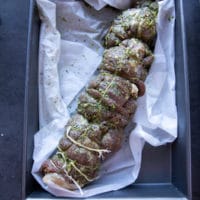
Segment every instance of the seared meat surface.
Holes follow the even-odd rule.
[[[144,81],[146,77],[148,70],[149,66],[152,64],[153,60],[153,55],[148,46],[137,39],[128,39],[126,40],[125,40],[118,46],[113,47],[105,50],[103,56],[103,62],[102,60],[101,68],[117,75],[125,78],[134,83],[134,81],[138,79]]]
[[[157,10],[155,3],[143,3],[140,8],[134,8],[123,12],[113,23],[105,39],[105,43],[106,47],[111,47],[104,51],[102,62],[100,66],[100,72],[89,84],[86,90],[79,98],[78,106],[76,114],[72,116],[68,123],[67,123],[64,136],[60,139],[56,153],[42,164],[41,171],[44,176],[43,179],[45,183],[53,183],[67,189],[74,190],[84,186],[97,178],[99,169],[102,161],[120,149],[124,136],[123,131],[130,120],[136,109],[136,101],[138,97],[143,95],[145,91],[144,81],[147,75],[149,69],[153,61],[154,57],[148,45],[152,45],[154,39],[156,35],[156,26],[155,21]]]
[[[155,2],[146,2],[148,3],[143,3],[141,7],[139,8],[135,8],[129,9],[125,11],[119,16],[115,19],[107,34],[105,38],[105,45],[107,48],[118,45],[120,44],[122,40],[130,38],[137,38],[141,40],[151,46],[153,43],[155,39],[156,35],[156,19],[158,8],[157,3]]]

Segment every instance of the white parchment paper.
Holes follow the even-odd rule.
[[[132,121],[125,131],[126,139],[120,151],[102,165],[99,179],[90,184],[80,191],[70,191],[57,186],[53,184],[45,185],[42,181],[42,177],[39,171],[41,165],[55,150],[59,140],[64,135],[64,128],[70,116],[70,107],[73,100],[85,86],[101,62],[103,50],[102,40],[113,19],[119,14],[118,10],[109,7],[105,7],[107,4],[119,9],[124,9],[129,7],[132,1],[128,0],[123,1],[113,0],[85,0],[91,7],[86,4],[82,1],[68,0],[37,0],[37,3],[42,21],[40,33],[39,56],[39,107],[40,130],[35,134],[34,141],[34,152],[33,156],[34,162],[32,170],[33,175],[43,188],[56,196],[73,197],[86,197],[105,192],[120,189],[134,182],[136,179],[140,170],[142,151],[145,141],[155,146],[159,146],[168,142],[172,142],[177,136],[177,115],[175,101],[174,49],[174,23],[175,17],[174,4],[173,0],[164,0],[159,3],[159,11],[157,25],[157,30],[158,36],[155,48],[155,60],[152,66],[146,81],[146,92],[144,96],[138,99],[138,106],[137,111]],[[137,126],[133,129],[133,123]]]

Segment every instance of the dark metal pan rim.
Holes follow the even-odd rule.
[[[160,182],[145,184],[147,183],[138,183],[128,187],[125,189],[111,193],[107,193],[99,196],[90,198],[95,200],[100,198],[103,199],[135,199],[145,197],[160,197],[168,199],[178,199],[187,197],[188,199],[192,199],[191,184],[191,152],[190,129],[190,109],[189,94],[188,71],[187,51],[186,44],[185,25],[183,4],[183,0],[175,0],[177,13],[176,26],[176,53],[178,57],[174,63],[179,67],[176,67],[176,71],[180,72],[180,66],[182,71],[183,72],[175,74],[177,79],[181,79],[177,85],[179,95],[177,99],[177,104],[178,110],[181,115],[180,119],[181,123],[180,125],[184,124],[184,131],[180,126],[181,135],[175,143],[172,148],[175,155],[171,155],[174,167],[172,166],[172,172],[171,183],[158,183]],[[32,102],[30,100],[33,95],[31,90],[37,88],[37,86],[32,86],[32,81],[31,74],[33,71],[33,47],[37,47],[38,44],[34,44],[33,38],[35,33],[34,25],[35,11],[36,9],[35,0],[30,0],[29,23],[26,69],[26,80],[24,110],[24,120],[23,143],[23,156],[22,179],[22,186],[21,191],[22,195],[22,199],[36,200],[45,199],[56,199],[42,190],[34,191],[31,195],[26,189],[33,190],[35,188],[28,188],[27,183],[27,176],[30,176],[30,167],[28,168],[30,160],[28,157],[30,151],[32,150],[27,142],[30,138],[30,109]],[[186,166],[186,170],[182,172],[181,176],[185,176],[183,180],[177,180],[180,179],[177,169],[179,160],[176,160],[178,155],[177,152],[180,153],[180,149],[184,150],[183,154],[184,162]],[[31,141],[33,141],[33,133],[31,133],[32,137]],[[177,170],[173,171],[173,167]],[[156,194],[160,192],[160,194]]]

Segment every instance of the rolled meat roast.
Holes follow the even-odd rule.
[[[44,176],[43,181],[48,184],[52,182],[64,188],[71,190],[79,189],[97,178],[101,163],[109,156],[120,149],[124,136],[123,132],[130,120],[136,109],[136,101],[138,97],[143,95],[145,91],[144,81],[148,73],[148,71],[153,61],[153,55],[150,49],[156,36],[156,18],[158,6],[156,2],[144,2],[139,8],[135,8],[124,11],[113,23],[105,38],[105,47],[107,48],[104,52],[102,62],[100,66],[100,71],[96,78],[90,82],[85,92],[79,98],[77,111],[67,123],[64,136],[60,140],[56,153],[49,159],[44,162],[41,167],[41,171]]]

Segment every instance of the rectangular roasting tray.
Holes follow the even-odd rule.
[[[175,46],[176,56],[175,62],[176,82],[176,99],[178,114],[178,137],[174,143],[159,147],[152,147],[146,144],[143,153],[143,159],[140,173],[136,183],[124,189],[88,198],[89,199],[153,199],[157,198],[166,199],[191,199],[191,165],[190,132],[189,92],[188,85],[187,54],[185,36],[183,0],[175,0],[176,6]],[[25,104],[24,127],[23,158],[22,191],[23,199],[31,200],[54,199],[58,199],[45,191],[38,185],[31,175],[33,146],[34,135],[38,130],[38,63],[39,30],[40,26],[40,22],[35,0],[31,0],[30,8],[29,25],[26,74],[26,93]],[[73,199],[71,198],[62,198],[65,199]]]

